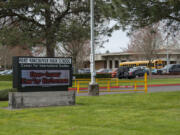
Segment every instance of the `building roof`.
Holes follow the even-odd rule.
[[[121,56],[128,56],[137,55],[141,53],[133,52],[116,52],[114,53],[110,53],[96,54],[95,56],[95,60],[98,61],[102,61],[106,59],[106,57]],[[168,49],[169,56],[171,54],[177,55],[180,55],[180,49]],[[167,49],[160,49],[162,50],[157,50],[158,53],[156,54],[162,55],[166,55],[167,53]]]

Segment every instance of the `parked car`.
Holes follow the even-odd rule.
[[[4,74],[9,75],[13,73],[13,71],[11,70],[9,70]]]
[[[128,74],[129,68],[127,67],[122,67],[124,66],[120,67],[119,67],[117,71],[116,77],[120,79],[124,78],[128,78]]]
[[[89,74],[90,73],[90,69],[88,68],[82,68],[84,69],[80,69],[79,68],[78,73],[83,74]]]
[[[0,75],[3,75],[5,71],[0,71]]]
[[[165,74],[167,71],[168,66],[166,64],[166,66],[162,68],[157,70],[157,73],[160,74]]]
[[[118,68],[116,68],[112,70],[111,73],[111,77],[114,78],[118,75],[117,74]]]
[[[159,69],[159,71],[162,75],[163,74],[167,74],[169,72],[171,74],[173,74],[180,73],[180,64],[169,64],[164,67],[165,68]]]
[[[1,75],[7,75],[12,74],[12,70],[3,70],[5,71],[1,71],[0,74]]]
[[[128,78],[130,79],[138,77],[140,77],[144,76],[145,72],[147,72],[145,69],[137,67],[133,67],[135,68],[131,68],[128,73]]]
[[[137,67],[133,67],[135,68],[139,68],[143,70],[144,70],[144,74],[146,72],[148,75],[150,71],[150,69],[148,67],[144,66],[139,66]]]
[[[158,70],[156,69],[152,69],[151,71],[152,75],[157,75],[158,74]]]
[[[113,71],[110,69],[105,69],[103,68],[98,70],[97,69],[96,73],[111,73]]]
[[[174,64],[170,67],[169,72],[170,73],[174,73],[172,74],[176,73],[180,73],[180,64]]]
[[[8,73],[8,70],[3,70],[5,71],[1,71],[0,74],[1,75],[5,75],[7,71]]]

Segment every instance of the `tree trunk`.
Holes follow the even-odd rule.
[[[51,14],[50,5],[45,11],[45,15],[46,31],[46,56],[49,57],[55,57],[55,49],[54,51],[56,44],[56,40],[55,42],[56,36],[55,38],[56,29],[57,29],[52,22],[51,18]],[[45,2],[48,4],[48,1]]]
[[[77,60],[75,56],[74,55],[72,59],[73,61],[73,72],[76,73],[78,72],[77,64]]]
[[[152,77],[152,63],[150,59],[149,62],[149,66],[150,64],[149,69],[149,78],[151,81]]]
[[[152,68],[150,66],[149,73],[149,78],[151,81],[152,77]]]
[[[46,56],[49,57],[55,57],[55,48],[56,44],[55,37],[54,33],[52,29],[49,29],[46,33]]]
[[[55,50],[55,44],[51,43],[48,44],[48,41],[46,44],[46,56],[49,57],[55,57],[55,53],[54,48]]]

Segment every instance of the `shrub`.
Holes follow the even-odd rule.
[[[111,78],[111,74],[109,73],[105,73],[107,74],[96,74],[96,78]]]
[[[0,81],[12,81],[12,75],[0,75]]]
[[[14,92],[18,90],[14,89],[3,89],[5,90],[0,90],[0,101],[8,101],[8,93],[10,92]]]
[[[73,74],[73,76],[77,79],[87,78],[91,78],[91,74]],[[104,74],[96,74],[96,78],[111,78],[111,74],[106,74],[108,73]]]

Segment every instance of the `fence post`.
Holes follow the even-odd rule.
[[[148,91],[147,82],[147,73],[145,73],[144,76],[144,85],[145,93],[149,92]]]
[[[117,77],[116,80],[116,86],[119,86],[118,80],[119,81]]]
[[[138,82],[134,81],[134,89],[135,93],[137,89],[137,83]]]
[[[79,93],[79,86],[80,88],[79,84],[80,85],[78,80],[77,85],[77,93]]]
[[[77,82],[75,78],[75,89],[77,86]]]
[[[109,92],[110,90],[110,81],[108,81],[108,88],[107,88]]]

